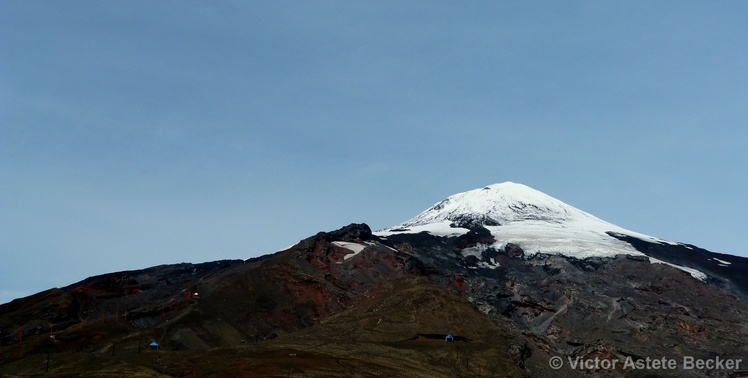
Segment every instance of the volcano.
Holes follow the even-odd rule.
[[[379,234],[385,236],[395,233],[416,232],[424,231],[434,235],[446,236],[463,234],[471,229],[485,227],[504,244],[510,240],[521,244],[526,252],[531,254],[540,253],[562,254],[572,257],[582,258],[596,256],[613,256],[619,254],[636,255],[640,253],[629,244],[612,237],[607,233],[618,233],[636,237],[650,242],[667,243],[665,241],[623,229],[522,184],[507,182],[488,186],[450,196],[413,218],[399,225],[382,230]]]
[[[618,227],[525,185],[506,182],[452,195],[403,223],[374,232],[363,222],[310,236],[288,249],[249,260],[226,260],[200,264],[176,264],[105,274],[0,305],[0,375],[99,376],[383,376],[444,377],[465,376],[579,376],[571,361],[619,361],[619,370],[586,364],[585,372],[594,376],[733,376],[746,373],[733,363],[729,368],[690,368],[681,364],[670,370],[623,369],[625,361],[647,361],[658,358],[707,360],[716,358],[748,361],[748,259],[709,251],[689,244],[668,241]],[[563,367],[548,364],[554,358],[561,358]],[[160,349],[144,348],[154,342]]]
[[[489,231],[495,241],[490,244],[482,244],[481,249],[504,249],[509,243],[519,246],[528,257],[538,254],[556,254],[578,259],[594,257],[613,257],[619,255],[642,256],[649,255],[652,262],[668,264],[687,272],[696,278],[706,280],[708,276],[693,266],[699,265],[694,263],[679,265],[657,259],[654,255],[663,256],[656,253],[646,254],[647,250],[680,248],[693,249],[693,247],[680,243],[671,242],[628,230],[605,221],[527,186],[511,182],[505,182],[449,196],[415,217],[399,225],[376,232],[381,236],[424,232],[437,236],[460,236],[479,229]],[[712,257],[706,264],[706,269],[713,272],[713,268],[728,267],[732,262]],[[468,254],[476,254],[483,251],[474,249],[463,251]],[[642,252],[642,245],[647,245]]]

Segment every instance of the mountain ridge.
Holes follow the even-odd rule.
[[[0,375],[40,375],[39,360],[52,354],[51,376],[129,374],[135,369],[144,376],[294,376],[302,374],[344,377],[363,372],[380,371],[382,375],[439,377],[487,375],[575,377],[580,372],[570,369],[552,370],[547,363],[550,357],[623,359],[655,356],[742,357],[748,344],[748,258],[718,254],[690,245],[668,242],[619,228],[521,184],[507,183],[476,189],[481,202],[472,201],[470,211],[456,211],[459,197],[433,205],[418,221],[374,232],[364,222],[313,235],[287,249],[249,260],[224,260],[199,264],[182,263],[99,275],[0,305]],[[494,192],[509,188],[510,206],[493,206]],[[711,373],[679,369],[661,376],[711,377]],[[159,343],[160,351],[141,351],[141,345]],[[445,335],[453,333],[456,343],[445,343]],[[697,279],[691,269],[706,277]],[[596,224],[590,231],[581,226]]]

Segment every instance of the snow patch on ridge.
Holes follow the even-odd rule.
[[[429,224],[417,225],[407,227],[403,226],[397,226],[374,232],[374,234],[384,237],[391,235],[407,233],[408,234],[415,234],[423,232],[428,232],[428,233],[436,236],[449,237],[460,236],[466,234],[469,230],[465,228],[455,227],[449,226],[452,222],[448,220],[444,220]]]
[[[708,277],[706,274],[698,270],[670,263],[650,257],[649,258],[650,262],[654,264],[661,264],[668,265],[687,272],[693,277],[702,281],[706,281]]]
[[[478,245],[460,250],[463,257],[474,256],[481,260],[477,262],[477,267],[480,268],[495,269],[501,266],[494,258],[490,258],[489,262],[481,261],[483,252],[492,247],[487,245],[482,244],[478,244]]]
[[[719,266],[726,266],[731,265],[731,262],[726,261],[715,258],[713,258],[711,259],[717,261]]]
[[[351,242],[333,241],[332,244],[342,248],[347,249],[353,252],[352,254],[348,254],[344,256],[344,260],[348,260],[361,252],[367,246],[357,243]]]

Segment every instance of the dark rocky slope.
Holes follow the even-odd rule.
[[[97,276],[62,289],[55,289],[0,306],[0,375],[29,375],[49,372],[50,376],[88,375],[173,376],[437,376],[576,376],[581,372],[568,369],[552,370],[548,363],[552,356],[611,359],[694,356],[748,359],[748,304],[735,294],[740,285],[703,282],[676,268],[649,262],[645,256],[579,259],[539,254],[528,259],[518,245],[510,244],[500,251],[485,247],[479,256],[464,256],[463,249],[490,245],[492,238],[478,227],[461,237],[439,237],[423,233],[376,237],[366,225],[354,224],[333,232],[316,234],[287,250],[253,260],[165,266]],[[678,370],[672,371],[588,371],[593,376],[728,376],[736,371]],[[449,332],[458,337],[458,342],[450,343],[438,339]],[[339,242],[355,243],[364,248],[359,254]],[[155,340],[163,350],[148,350],[145,346]],[[744,261],[733,257],[730,261],[738,268]],[[45,367],[47,355],[53,361]]]

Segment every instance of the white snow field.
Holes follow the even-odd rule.
[[[508,242],[520,246],[528,257],[539,253],[561,255],[581,259],[592,257],[613,257],[620,254],[646,256],[628,243],[611,236],[607,232],[627,235],[653,243],[678,244],[628,230],[605,221],[534,189],[518,183],[506,182],[452,195],[413,218],[399,225],[374,232],[379,236],[386,237],[393,234],[426,232],[438,236],[457,236],[469,232],[467,228],[451,227],[450,224],[473,220],[481,224],[492,233],[496,241],[491,247],[501,250]],[[696,278],[704,280],[707,276],[699,271],[650,258],[651,263],[664,263],[686,271]]]

